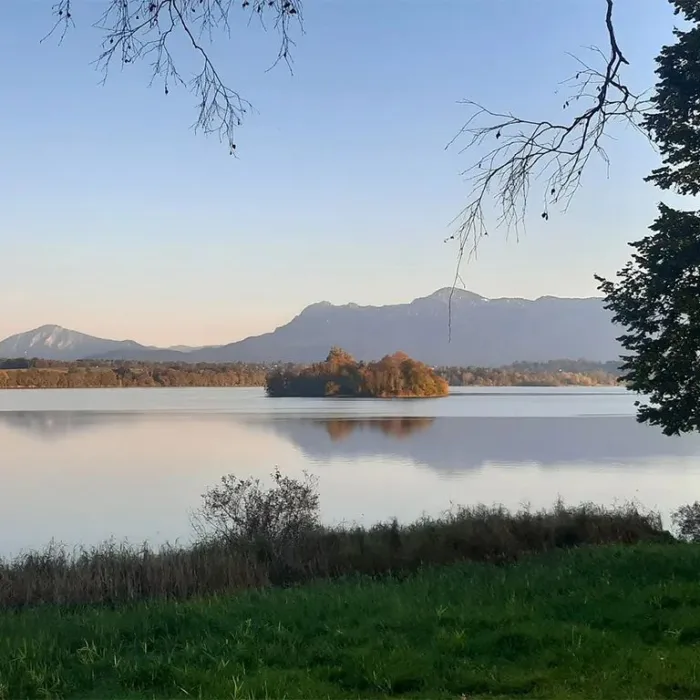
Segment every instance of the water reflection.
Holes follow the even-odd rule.
[[[426,513],[438,514],[452,503],[501,503],[513,508],[526,501],[536,506],[550,505],[559,496],[572,503],[587,500],[604,503],[633,498],[664,512],[697,497],[700,488],[700,436],[667,439],[660,431],[636,423],[633,417],[473,417],[403,417],[396,414],[379,417],[280,413],[115,411],[112,406],[108,411],[70,410],[0,411],[0,555],[42,545],[54,537],[67,543],[96,542],[112,536],[156,542],[191,536],[189,512],[200,503],[200,495],[226,473],[267,478],[276,465],[295,478],[309,470],[319,476],[322,516],[326,522],[357,521],[368,524],[394,516],[406,522]],[[500,411],[513,410],[509,402]]]
[[[390,457],[422,464],[443,473],[454,473],[493,464],[512,464],[533,463],[545,466],[558,466],[577,463],[631,465],[671,458],[700,455],[700,436],[666,437],[658,430],[638,423],[631,417],[543,418],[471,418],[408,419],[398,422],[381,419],[357,421],[349,419],[309,420],[277,420],[257,423],[294,442],[310,460],[318,462],[339,457],[357,460],[380,457]]]
[[[323,426],[331,439],[334,443],[345,439],[357,431],[363,432],[367,430],[377,430],[386,436],[400,439],[411,435],[417,431],[426,429],[434,424],[435,418],[412,418],[405,417],[399,418],[353,419],[334,418],[328,419],[315,419],[314,423]]]
[[[126,412],[104,413],[85,411],[27,411],[23,412],[0,412],[0,425],[42,440],[57,440],[80,433],[87,434],[106,428],[124,430],[124,439],[128,439],[129,428],[138,425],[166,425],[173,429],[186,431],[192,422],[218,424],[218,435],[226,435],[226,426],[255,440],[253,433],[270,432],[301,451],[308,461],[323,464],[338,459],[349,461],[392,459],[426,466],[443,475],[477,469],[490,464],[508,465],[535,464],[547,467],[586,463],[602,465],[637,466],[665,459],[686,458],[700,455],[700,436],[666,437],[657,429],[637,423],[633,417],[621,416],[540,418],[536,417],[448,417],[434,418],[390,417],[382,418],[304,417],[288,418],[259,415],[213,414],[182,415]]]
[[[125,413],[115,414],[87,411],[5,411],[0,413],[0,426],[5,426],[19,432],[25,432],[35,438],[44,440],[59,439],[76,432],[84,432],[99,428],[116,421],[127,423],[142,420],[144,415],[137,413]]]

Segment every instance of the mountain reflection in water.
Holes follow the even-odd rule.
[[[377,457],[391,457],[423,464],[442,473],[456,472],[478,468],[488,464],[539,464],[543,466],[561,466],[581,463],[629,466],[663,458],[676,458],[700,455],[700,436],[668,437],[655,428],[640,424],[632,417],[619,416],[550,418],[520,417],[409,419],[399,422],[378,419],[276,420],[257,423],[293,442],[311,461],[322,462],[332,458],[359,459]]]
[[[201,494],[226,473],[267,479],[275,466],[296,479],[308,471],[318,476],[323,522],[361,522],[368,525],[394,516],[407,523],[425,513],[438,514],[451,504],[502,503],[512,508],[528,501],[536,507],[549,506],[558,496],[571,503],[586,501],[609,504],[632,499],[664,513],[698,497],[700,478],[700,435],[667,438],[657,429],[638,424],[618,396],[610,395],[526,394],[452,397],[436,403],[266,401],[260,392],[232,391],[183,392],[116,390],[112,393],[5,394],[6,406],[36,406],[39,410],[0,410],[0,555],[46,544],[52,537],[67,543],[98,542],[113,536],[136,542],[186,541],[191,535],[190,512],[200,504]],[[40,406],[72,407],[47,411]],[[411,415],[420,410],[429,416]]]
[[[27,433],[42,440],[59,440],[70,435],[118,428],[124,441],[129,441],[130,429],[150,424],[171,425],[173,432],[173,446],[203,424],[217,429],[216,434],[225,441],[227,426],[236,427],[240,439],[250,432],[251,440],[262,431],[271,432],[299,450],[310,462],[324,464],[334,459],[367,460],[391,458],[423,465],[442,474],[461,472],[491,464],[511,465],[538,464],[545,467],[587,463],[596,465],[638,466],[648,462],[700,455],[700,436],[666,437],[657,429],[637,423],[632,416],[547,417],[452,417],[422,418],[408,417],[348,418],[336,416],[299,417],[231,414],[166,414],[126,412],[104,413],[85,411],[27,411],[23,412],[0,412],[0,426]]]

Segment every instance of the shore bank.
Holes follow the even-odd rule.
[[[700,641],[700,598],[697,587],[700,545],[643,545],[585,547],[532,556],[509,565],[462,563],[418,571],[404,580],[363,578],[252,592],[234,596],[212,596],[184,602],[162,601],[108,608],[47,606],[21,612],[0,612],[0,697],[221,698],[457,698],[531,696],[540,698],[699,697],[697,646]]]

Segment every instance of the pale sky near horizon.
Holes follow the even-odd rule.
[[[297,37],[293,75],[282,64],[267,72],[277,53],[276,35],[253,26],[234,29],[233,41],[218,41],[213,52],[224,78],[256,106],[238,134],[238,160],[214,138],[192,133],[195,97],[175,88],[166,98],[159,83],[149,89],[147,66],[112,72],[104,87],[91,62],[99,52],[100,33],[89,24],[103,0],[74,0],[76,27],[59,47],[54,39],[39,43],[52,24],[49,0],[4,0],[0,39],[6,60],[1,61],[0,164],[0,338],[51,322],[94,335],[161,345],[225,343],[275,328],[312,302],[379,304],[403,302],[452,284],[456,250],[443,242],[469,191],[459,174],[470,162],[457,148],[444,150],[468,114],[458,100],[469,97],[496,108],[538,118],[558,118],[563,98],[554,91],[576,68],[567,51],[586,56],[585,45],[605,45],[604,0],[353,0],[305,0],[305,35]],[[485,296],[594,296],[593,273],[612,275],[628,258],[627,242],[643,237],[662,195],[641,180],[658,160],[639,135],[620,130],[610,143],[611,171],[594,165],[569,212],[543,222],[535,215],[520,242],[496,234],[482,244],[478,258],[462,269],[466,287]],[[675,20],[665,0],[617,0],[618,39],[632,65],[628,74],[634,88],[653,85],[653,57],[669,36]]]

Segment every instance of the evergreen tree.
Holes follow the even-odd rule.
[[[631,244],[634,251],[631,259],[612,282],[596,276],[608,309],[613,312],[615,322],[626,328],[620,340],[628,354],[623,356],[623,378],[631,389],[647,397],[637,402],[639,421],[659,426],[668,435],[700,430],[700,218],[699,212],[678,210],[662,203],[659,207],[659,215],[647,236]],[[645,117],[644,125],[659,148],[663,164],[646,179],[662,189],[693,196],[700,192],[700,3],[696,0],[671,0],[677,14],[683,15],[690,26],[673,31],[677,43],[663,48],[657,60],[657,80],[652,109]]]

